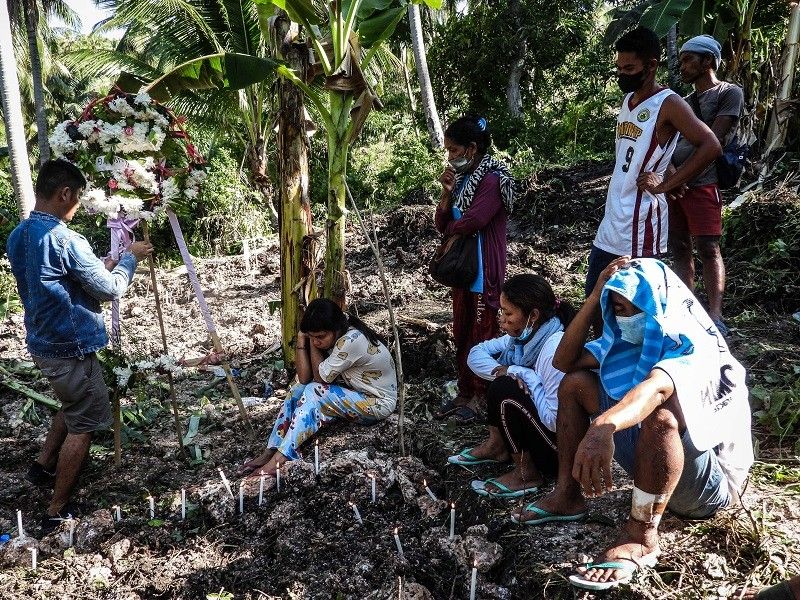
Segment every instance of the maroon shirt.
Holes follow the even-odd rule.
[[[482,247],[484,274],[484,297],[486,304],[495,309],[499,308],[500,289],[505,278],[507,259],[507,213],[501,198],[499,178],[497,174],[490,172],[484,176],[477,188],[471,205],[459,220],[454,220],[450,205],[445,209],[437,207],[435,218],[435,224],[438,231],[446,235],[454,234],[471,235],[480,232],[482,236]]]

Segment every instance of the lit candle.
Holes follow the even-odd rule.
[[[397,526],[394,530],[394,538],[396,545],[398,553],[402,558],[404,554],[400,539],[398,533],[398,529]]]
[[[265,480],[265,475],[263,470],[261,470],[260,473],[259,491],[258,502],[258,506],[261,506],[263,502],[263,496]]]
[[[319,449],[318,440],[315,440],[314,454],[315,468],[315,475],[319,475]]]
[[[22,514],[21,510],[17,510],[16,513],[17,517],[18,535],[19,538],[23,538],[25,535],[22,523]]]
[[[227,478],[222,469],[223,468],[218,468],[218,471],[221,478],[223,484],[232,499],[235,497],[233,493],[229,482]]]
[[[119,506],[118,505],[114,505],[113,507],[114,511],[115,521],[119,522],[120,520],[121,522],[121,510]]]
[[[239,492],[239,511],[241,515],[244,511],[244,481],[242,481],[241,483],[240,481]]]
[[[472,571],[471,581],[470,600],[475,600],[476,596],[477,580],[477,560],[475,560]]]
[[[371,473],[370,475],[371,481],[371,498],[373,505],[376,501],[376,479],[375,475]]]
[[[181,489],[181,519],[185,521],[186,515],[186,491],[185,489]]]
[[[74,542],[75,522],[71,515],[68,515],[68,522],[69,526],[68,537],[68,547],[72,547]]]
[[[37,571],[37,554],[38,552],[36,547],[32,547],[28,549],[31,553],[31,567],[33,571]]]
[[[280,493],[281,473],[281,464],[278,460],[277,464],[276,475],[276,490]]]
[[[150,519],[154,519],[155,517],[155,506],[154,499],[152,496],[148,496],[149,508]]]
[[[455,521],[456,515],[455,508],[455,504],[451,502],[450,521],[450,539],[453,539],[455,535]]]
[[[352,501],[348,503],[351,507],[354,513],[355,517],[357,521],[360,525],[363,525],[363,521],[357,506]]]
[[[423,479],[423,485],[426,492],[433,501],[437,501],[438,499],[432,491],[428,486],[426,481],[427,480]]]

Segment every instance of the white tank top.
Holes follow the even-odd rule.
[[[662,148],[657,140],[656,127],[660,110],[666,98],[675,93],[666,88],[648,98],[633,108],[629,104],[633,94],[626,94],[617,120],[616,141],[616,163],[608,189],[604,216],[594,241],[595,246],[609,253],[637,257],[657,256],[666,252],[668,227],[667,204],[664,193],[656,195],[640,191],[635,182],[641,173],[648,171],[663,175],[669,163],[678,138],[677,132]]]

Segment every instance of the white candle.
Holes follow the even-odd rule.
[[[318,440],[315,440],[314,454],[315,468],[315,475],[319,475],[319,449]]]
[[[371,482],[371,498],[373,505],[376,501],[376,478],[374,474],[370,474]]]
[[[218,468],[218,471],[224,486],[232,499],[233,498],[235,497],[233,493],[229,482],[226,476],[221,468]]]
[[[119,506],[118,505],[114,505],[113,507],[114,511],[115,521],[119,522],[120,520],[121,522],[121,510]]]
[[[476,596],[477,580],[477,560],[475,560],[472,571],[471,581],[470,600],[475,600]]]
[[[363,521],[357,506],[352,502],[348,502],[351,507],[354,513],[355,517],[357,521],[360,525],[363,525]]]
[[[394,538],[396,545],[398,553],[401,557],[404,555],[403,550],[398,533],[398,528],[394,528]]]
[[[181,519],[185,521],[186,515],[186,491],[185,489],[181,489]]]
[[[260,473],[259,491],[258,502],[258,506],[261,506],[263,502],[263,496],[265,480],[265,475],[263,470],[261,470]]]
[[[23,538],[25,535],[22,522],[22,514],[21,510],[17,510],[16,513],[17,517],[18,535],[19,538]]]
[[[281,475],[281,463],[279,462],[277,463],[276,476],[276,489],[279,493],[280,491]]]
[[[403,600],[403,583],[402,576],[398,576],[398,590],[399,590],[398,594],[398,598],[399,600]]]
[[[423,479],[423,482],[424,488],[426,492],[433,501],[437,501],[438,499],[432,491],[427,485],[427,483],[425,479]]]
[[[154,519],[155,517],[155,506],[154,499],[152,496],[148,496],[149,508],[150,519]]]
[[[37,556],[38,552],[36,547],[32,547],[28,549],[31,553],[31,567],[33,571],[37,571]]]
[[[72,547],[74,542],[75,522],[71,515],[69,515],[68,518],[69,529],[68,534],[68,547]]]
[[[242,481],[241,483],[240,481],[239,492],[239,511],[241,515],[244,511],[244,481]]]
[[[450,521],[450,539],[453,539],[455,535],[455,521],[456,515],[455,508],[455,504],[451,502]]]

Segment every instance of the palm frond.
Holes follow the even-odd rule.
[[[115,76],[124,71],[145,79],[149,81],[156,79],[164,74],[146,62],[115,50],[106,50],[84,49],[71,52],[64,57],[63,61],[66,66],[75,70],[82,75],[101,76]]]

